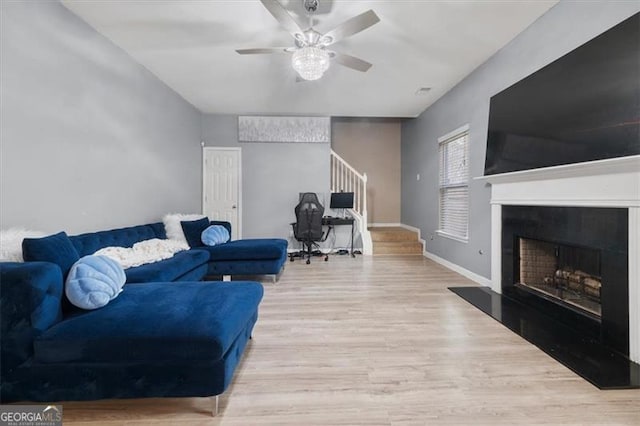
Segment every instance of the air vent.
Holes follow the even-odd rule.
[[[420,88],[414,93],[419,96],[423,96],[427,94],[431,91],[431,87],[424,87]]]

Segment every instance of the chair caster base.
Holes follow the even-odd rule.
[[[306,261],[306,264],[310,264],[310,260],[308,258]]]

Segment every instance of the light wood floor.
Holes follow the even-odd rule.
[[[206,398],[119,400],[64,404],[64,424],[187,425],[374,425],[479,424],[496,425],[533,424],[615,424],[640,425],[640,390],[601,391],[446,289],[453,285],[474,285],[471,281],[420,256],[357,257],[333,256],[327,263],[316,257],[309,266],[299,261],[288,263],[278,283],[265,282],[265,294],[258,323],[232,386],[220,399],[220,412],[216,418],[210,416],[211,400]]]

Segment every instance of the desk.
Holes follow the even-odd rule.
[[[355,219],[351,217],[344,218],[336,217],[326,216],[322,218],[322,225],[330,228],[327,234],[336,226],[345,225],[351,225],[351,231],[350,252],[351,256],[355,257],[353,250],[354,231],[354,227]]]

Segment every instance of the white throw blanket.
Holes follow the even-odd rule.
[[[29,230],[22,228],[11,228],[4,230],[0,230],[0,262],[24,262],[22,248],[22,243],[25,238],[38,238],[43,237],[47,234],[37,231]]]
[[[173,257],[175,253],[190,249],[187,243],[174,240],[162,239],[151,239],[135,243],[132,248],[118,247],[106,247],[99,250],[93,254],[106,256],[116,261],[125,269],[159,261]]]

